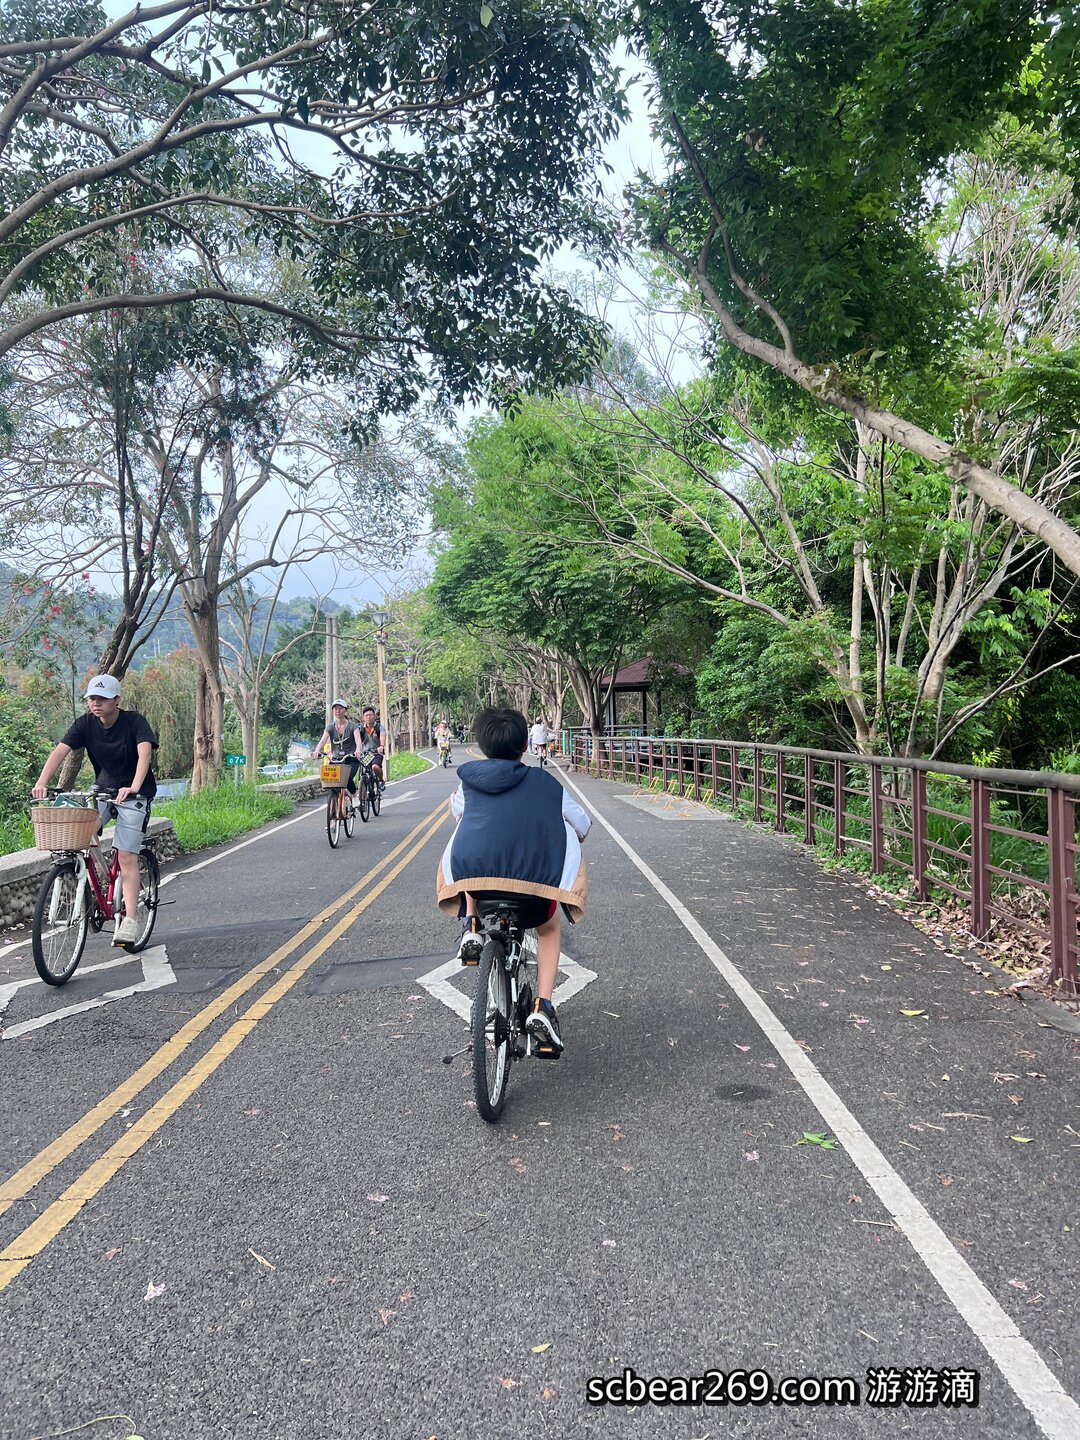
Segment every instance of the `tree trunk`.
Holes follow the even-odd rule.
[[[191,789],[192,795],[217,783],[220,778],[223,766],[223,694],[219,679],[209,671],[201,658],[196,693],[194,750]]]
[[[257,740],[257,715],[251,714],[247,708],[242,708],[239,712],[243,750],[246,758],[245,769],[245,780],[249,783],[254,783],[258,767]]]

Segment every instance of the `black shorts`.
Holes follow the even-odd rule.
[[[524,928],[536,928],[553,917],[557,910],[557,902],[538,896],[496,892],[473,892],[478,914],[484,915],[501,905],[510,905],[518,915]]]

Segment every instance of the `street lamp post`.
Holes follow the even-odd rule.
[[[419,749],[418,743],[414,685],[414,674],[417,657],[415,653],[410,653],[405,656],[407,671],[409,730],[409,749],[414,753]]]
[[[386,646],[387,636],[385,628],[389,617],[386,611],[378,610],[373,612],[371,617],[376,628],[375,633],[377,656],[377,673],[379,697],[380,717],[384,731],[384,750],[387,769],[392,747],[392,741],[389,726],[386,685]]]

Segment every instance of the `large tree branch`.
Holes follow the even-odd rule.
[[[718,321],[726,340],[741,352],[779,372],[823,404],[843,411],[913,454],[941,467],[947,474],[1053,551],[1074,574],[1080,576],[1080,534],[1050,509],[1021,491],[1000,475],[911,421],[878,407],[846,389],[838,367],[812,366],[777,346],[743,330],[698,262],[689,259],[664,241],[663,250],[691,280]]]
[[[10,327],[0,338],[0,358],[30,335],[76,316],[111,310],[155,308],[205,300],[263,310],[289,320],[308,330],[324,343],[347,354],[355,342],[376,345],[388,343],[388,337],[381,337],[329,324],[293,308],[266,298],[212,287],[200,287],[157,294],[134,294],[122,292],[106,296],[91,296],[82,300],[28,315]]]

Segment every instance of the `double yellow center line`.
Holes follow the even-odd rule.
[[[257,999],[186,1073],[46,1209],[0,1253],[0,1291],[7,1286],[143,1146],[226,1059],[269,1011],[364,913],[430,841],[448,815],[443,801],[354,886],[302,927],[300,931],[193,1017],[135,1072],[0,1187],[0,1215],[10,1208],[158,1077],[205,1030],[247,992],[309,940],[341,909],[386,871],[381,880]]]

